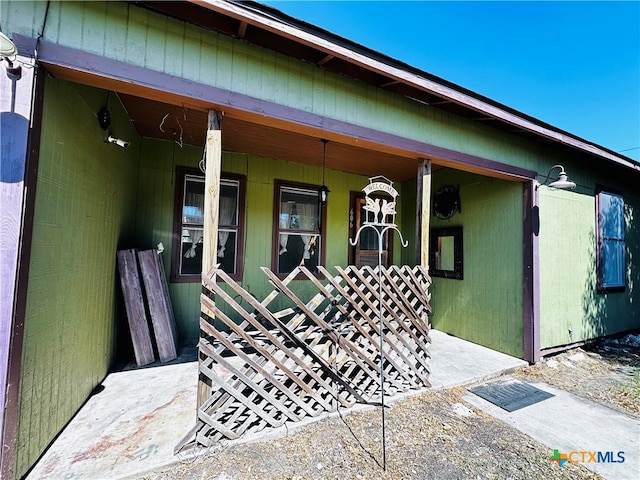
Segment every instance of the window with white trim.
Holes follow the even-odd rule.
[[[599,191],[596,198],[597,220],[597,286],[599,291],[609,291],[624,290],[626,283],[625,278],[626,270],[624,200],[621,194],[604,191]]]

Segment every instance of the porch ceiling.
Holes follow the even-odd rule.
[[[318,166],[322,165],[322,151],[321,134],[302,133],[273,126],[253,123],[230,115],[225,115],[222,124],[222,148],[226,151],[253,155]],[[207,126],[207,109],[164,103],[127,94],[119,94],[121,100],[138,132],[144,137],[180,142],[198,146],[204,146]],[[418,165],[416,155],[392,154],[369,148],[351,145],[330,138],[326,151],[326,165],[328,169],[341,171],[368,176],[383,175],[395,181],[403,181],[416,176]]]

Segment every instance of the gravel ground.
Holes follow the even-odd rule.
[[[622,344],[608,343],[594,346],[587,349],[576,349],[545,359],[537,364],[520,370],[518,374],[526,380],[541,381],[638,418],[640,418],[640,347]]]
[[[596,479],[601,478],[578,464],[566,464],[561,468],[549,462],[550,449],[504,423],[470,407],[460,399],[466,388],[459,388],[425,393],[393,403],[385,410],[386,424],[386,469],[383,460],[380,409],[350,413],[323,420],[300,429],[291,435],[274,440],[242,444],[219,446],[198,457],[146,474],[144,480],[173,479],[209,479],[222,480],[275,479],[289,480],[316,479],[442,479]],[[524,368],[515,374],[525,380],[542,381],[640,418],[640,348],[599,346],[587,350],[577,349],[546,359],[536,365]]]

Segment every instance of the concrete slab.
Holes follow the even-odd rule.
[[[176,444],[195,424],[196,417],[197,361],[112,373],[102,383],[104,389],[91,397],[58,437],[26,479],[114,479],[141,472],[176,461],[173,450]]]
[[[465,401],[525,433],[539,442],[549,447],[551,457],[555,450],[607,479],[616,480],[635,480],[640,478],[640,422],[632,417],[543,383],[529,382],[534,386],[555,396],[513,412],[508,412],[470,392],[462,396]],[[563,468],[554,463],[550,461],[550,468]],[[594,452],[600,452],[600,462],[597,454],[590,455]]]
[[[467,341],[458,338],[436,330],[431,330],[430,335],[432,342],[431,348],[432,366],[430,378],[433,389],[450,388],[480,381],[514,371],[521,367],[526,366],[527,362]]]
[[[196,423],[197,361],[110,373],[103,383],[104,389],[90,398],[44,455],[28,476],[27,480],[46,479],[120,479],[130,477],[183,459],[194,452],[173,456],[174,447]],[[437,331],[431,330],[432,388],[439,389],[472,383],[515,370],[526,362]],[[265,430],[240,440],[247,441],[276,437],[282,432]],[[290,424],[283,432],[291,432],[296,428]],[[399,400],[404,395],[397,395],[387,403]],[[420,390],[410,392],[403,397],[419,394]],[[369,406],[356,406],[355,410],[373,408]]]

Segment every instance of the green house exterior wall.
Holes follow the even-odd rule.
[[[446,169],[434,172],[432,187],[434,192],[444,185],[460,185],[461,212],[446,220],[431,217],[431,228],[462,226],[463,239],[464,276],[462,280],[434,277],[431,289],[432,325],[438,329],[517,357],[523,357],[523,257],[522,184]]]
[[[271,288],[259,267],[265,266],[270,268],[272,259],[272,227],[275,180],[320,186],[322,182],[322,169],[317,167],[248,155],[223,152],[222,171],[246,176],[245,241],[242,285],[255,296],[261,299],[269,293]],[[196,168],[202,156],[202,147],[186,146],[181,148],[170,143],[151,139],[143,139],[141,144],[140,165],[137,200],[136,228],[136,247],[141,248],[154,248],[161,241],[165,248],[163,255],[165,265],[170,265],[171,258],[174,199],[176,186],[175,169],[178,165]],[[348,224],[350,191],[360,191],[368,182],[367,177],[329,170],[326,173],[326,183],[331,191],[329,201],[326,206],[327,217],[326,256],[325,264],[333,274],[333,265],[345,266],[348,261]],[[170,283],[169,287],[180,337],[184,342],[199,336],[198,320],[200,311],[199,298],[201,288],[199,283]],[[304,298],[314,292],[308,282],[295,280],[293,288]],[[399,259],[401,254],[399,242],[394,243],[394,258]],[[397,210],[401,216],[403,209],[401,204]],[[227,311],[229,315],[234,318],[233,311]],[[400,184],[397,190],[403,191]]]
[[[579,155],[542,146],[245,42],[164,17],[129,4],[112,2],[51,2],[47,22],[43,32],[46,2],[5,2],[0,10],[3,30],[66,46],[360,126],[543,173],[552,165],[561,162],[579,186],[574,193],[540,189],[539,279],[540,341],[544,349],[640,327],[640,249],[638,179],[622,168],[594,164]],[[51,79],[47,81],[25,329],[20,400],[17,473],[22,476],[105,375],[117,346],[115,330],[122,311],[118,304],[115,252],[120,247],[154,248],[160,241],[165,245],[164,262],[170,265],[176,165],[195,166],[202,156],[201,146],[178,146],[171,143],[139,138],[113,95],[110,103],[115,135],[133,141],[126,151],[104,143],[94,115],[105,101],[107,92]],[[434,327],[516,356],[523,356],[523,225],[522,184],[446,169],[434,171],[432,191],[448,183],[460,185],[462,212],[446,222],[432,217],[432,226],[463,225],[465,278],[461,281],[434,278],[431,293]],[[275,179],[320,185],[322,177],[320,168],[234,153],[224,153],[222,171],[247,175],[244,287],[260,298],[270,290],[258,267],[271,265],[271,227]],[[618,187],[626,196],[627,289],[622,293],[599,294],[595,290],[595,183]],[[326,265],[347,264],[349,192],[361,190],[368,178],[329,170],[326,181],[331,191],[328,207]],[[393,185],[400,191],[399,225],[410,246],[393,245],[396,263],[415,264],[416,184],[414,179]],[[169,284],[181,340],[198,337],[199,284]],[[296,282],[296,289],[306,289],[305,282]]]
[[[509,134],[420,103],[390,92],[294,59],[247,42],[193,26],[128,4],[115,2],[52,2],[42,40],[59,44],[222,89],[368,128],[533,170],[546,170],[550,160],[531,143]],[[46,4],[41,2],[8,2],[2,13],[3,25],[10,24],[12,31],[36,38],[41,32]]]
[[[588,170],[576,170],[575,180],[578,185],[575,191],[559,191],[544,187],[540,187],[540,234],[539,239],[540,261],[540,342],[542,350],[640,328],[640,264],[640,230],[638,219],[640,208],[640,198],[637,187],[637,180],[617,168],[594,167]],[[624,292],[602,293],[597,291],[596,260],[596,232],[597,226],[595,192],[598,185],[621,192],[625,202],[626,288]]]
[[[17,455],[17,474],[23,474],[84,402],[92,390],[104,378],[113,359],[115,331],[118,316],[116,269],[116,251],[119,245],[130,240],[133,232],[138,149],[137,135],[130,126],[129,119],[113,96],[109,104],[114,125],[118,125],[118,134],[133,141],[127,150],[104,143],[104,133],[97,124],[96,113],[107,99],[104,91],[65,82],[48,79],[45,88],[44,114],[38,175],[24,332]]]

